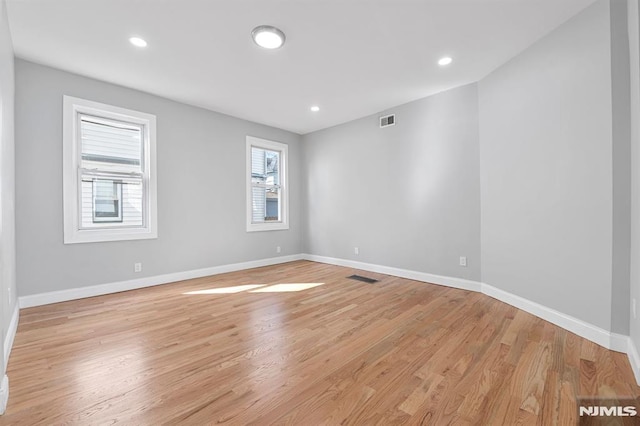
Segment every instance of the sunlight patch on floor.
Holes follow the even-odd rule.
[[[251,293],[262,293],[295,292],[309,289],[325,284],[323,283],[284,283],[275,285],[258,284],[244,285],[197,290],[183,293],[185,295],[196,295],[219,294],[230,294],[248,291]]]
[[[216,288],[201,290],[187,292],[182,294],[189,295],[212,294],[227,294],[238,293],[244,291],[251,290],[265,286],[265,284],[255,284],[251,285],[242,285],[230,287],[226,287]]]
[[[277,284],[250,291],[252,293],[280,292],[295,292],[309,289],[325,284],[323,283],[288,283],[286,284]]]

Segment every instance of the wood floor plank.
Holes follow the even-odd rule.
[[[113,424],[339,425],[550,424],[576,424],[577,397],[637,398],[640,394],[626,356],[606,349],[518,309],[481,294],[325,264],[299,261],[280,265],[201,278],[137,290],[22,310],[8,369],[11,387],[6,414],[0,418],[0,425]],[[371,276],[380,282],[369,284],[345,278],[353,274]]]

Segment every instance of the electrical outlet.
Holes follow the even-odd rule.
[[[142,271],[142,263],[134,263],[134,272],[138,273]]]
[[[278,246],[276,248],[276,253],[281,253],[281,248],[282,247]]]
[[[636,303],[636,299],[634,297],[632,300],[632,308],[633,318],[636,319],[637,319]]]
[[[467,260],[466,256],[461,256],[459,259],[459,265],[465,267],[467,266]]]
[[[354,253],[355,255],[359,255],[359,247],[354,247]]]

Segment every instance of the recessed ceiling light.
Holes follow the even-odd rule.
[[[452,58],[450,57],[441,57],[443,58],[439,59],[438,63],[440,66],[444,66],[448,65],[452,62]]]
[[[285,40],[285,36],[283,32],[277,28],[271,26],[265,25],[255,27],[251,33],[253,39],[255,43],[261,47],[268,49],[275,49],[279,48],[284,44]]]
[[[138,37],[130,37],[129,40],[131,44],[137,47],[145,47],[147,46],[147,42],[143,39]]]
[[[313,106],[311,106],[310,109],[312,112],[318,112],[320,109],[320,107],[315,105]]]

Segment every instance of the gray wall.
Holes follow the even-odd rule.
[[[480,279],[480,199],[479,176],[477,86],[472,84],[394,108],[380,114],[395,113],[397,125],[379,129],[378,114],[303,136],[304,147],[305,209],[306,224],[304,233],[305,251],[312,254],[347,259],[448,276],[476,280]],[[468,267],[459,267],[459,256],[468,257]],[[359,255],[353,254],[356,246],[361,250]]]
[[[4,0],[0,4],[0,222],[0,316],[2,336],[2,340],[4,344],[11,317],[17,302],[16,280],[15,225],[15,218],[14,199],[15,195],[14,156],[14,63],[13,52],[6,11],[6,4]],[[4,351],[0,351],[0,380],[3,376],[5,369]]]
[[[630,259],[631,209],[631,189],[630,100],[630,65],[627,6],[626,0],[610,0],[611,41],[612,107],[613,179],[613,241],[611,323],[611,330],[618,333],[628,335],[629,329]]]
[[[171,101],[147,94],[17,59],[16,64],[16,183],[17,275],[20,295],[27,295],[254,260],[301,253],[300,183],[301,178],[299,135]],[[69,95],[157,115],[158,211],[159,239],[151,240],[63,245],[62,170],[62,95]],[[290,230],[247,233],[245,221],[245,140],[246,134],[289,144],[290,166]],[[143,273],[133,273],[133,262],[143,262]],[[276,255],[276,246],[282,246],[282,254]]]
[[[610,17],[608,1],[599,1],[542,39],[479,83],[480,117],[480,137],[482,268],[483,282],[609,330],[611,325],[612,271],[612,111]]]
[[[630,125],[631,133],[631,181],[632,185],[631,192],[632,203],[631,208],[631,242],[630,291],[631,295],[630,302],[640,300],[640,8],[637,0],[628,0],[628,11],[630,59],[630,89],[631,121]],[[630,335],[637,349],[640,342],[640,320],[637,316],[630,315]]]

